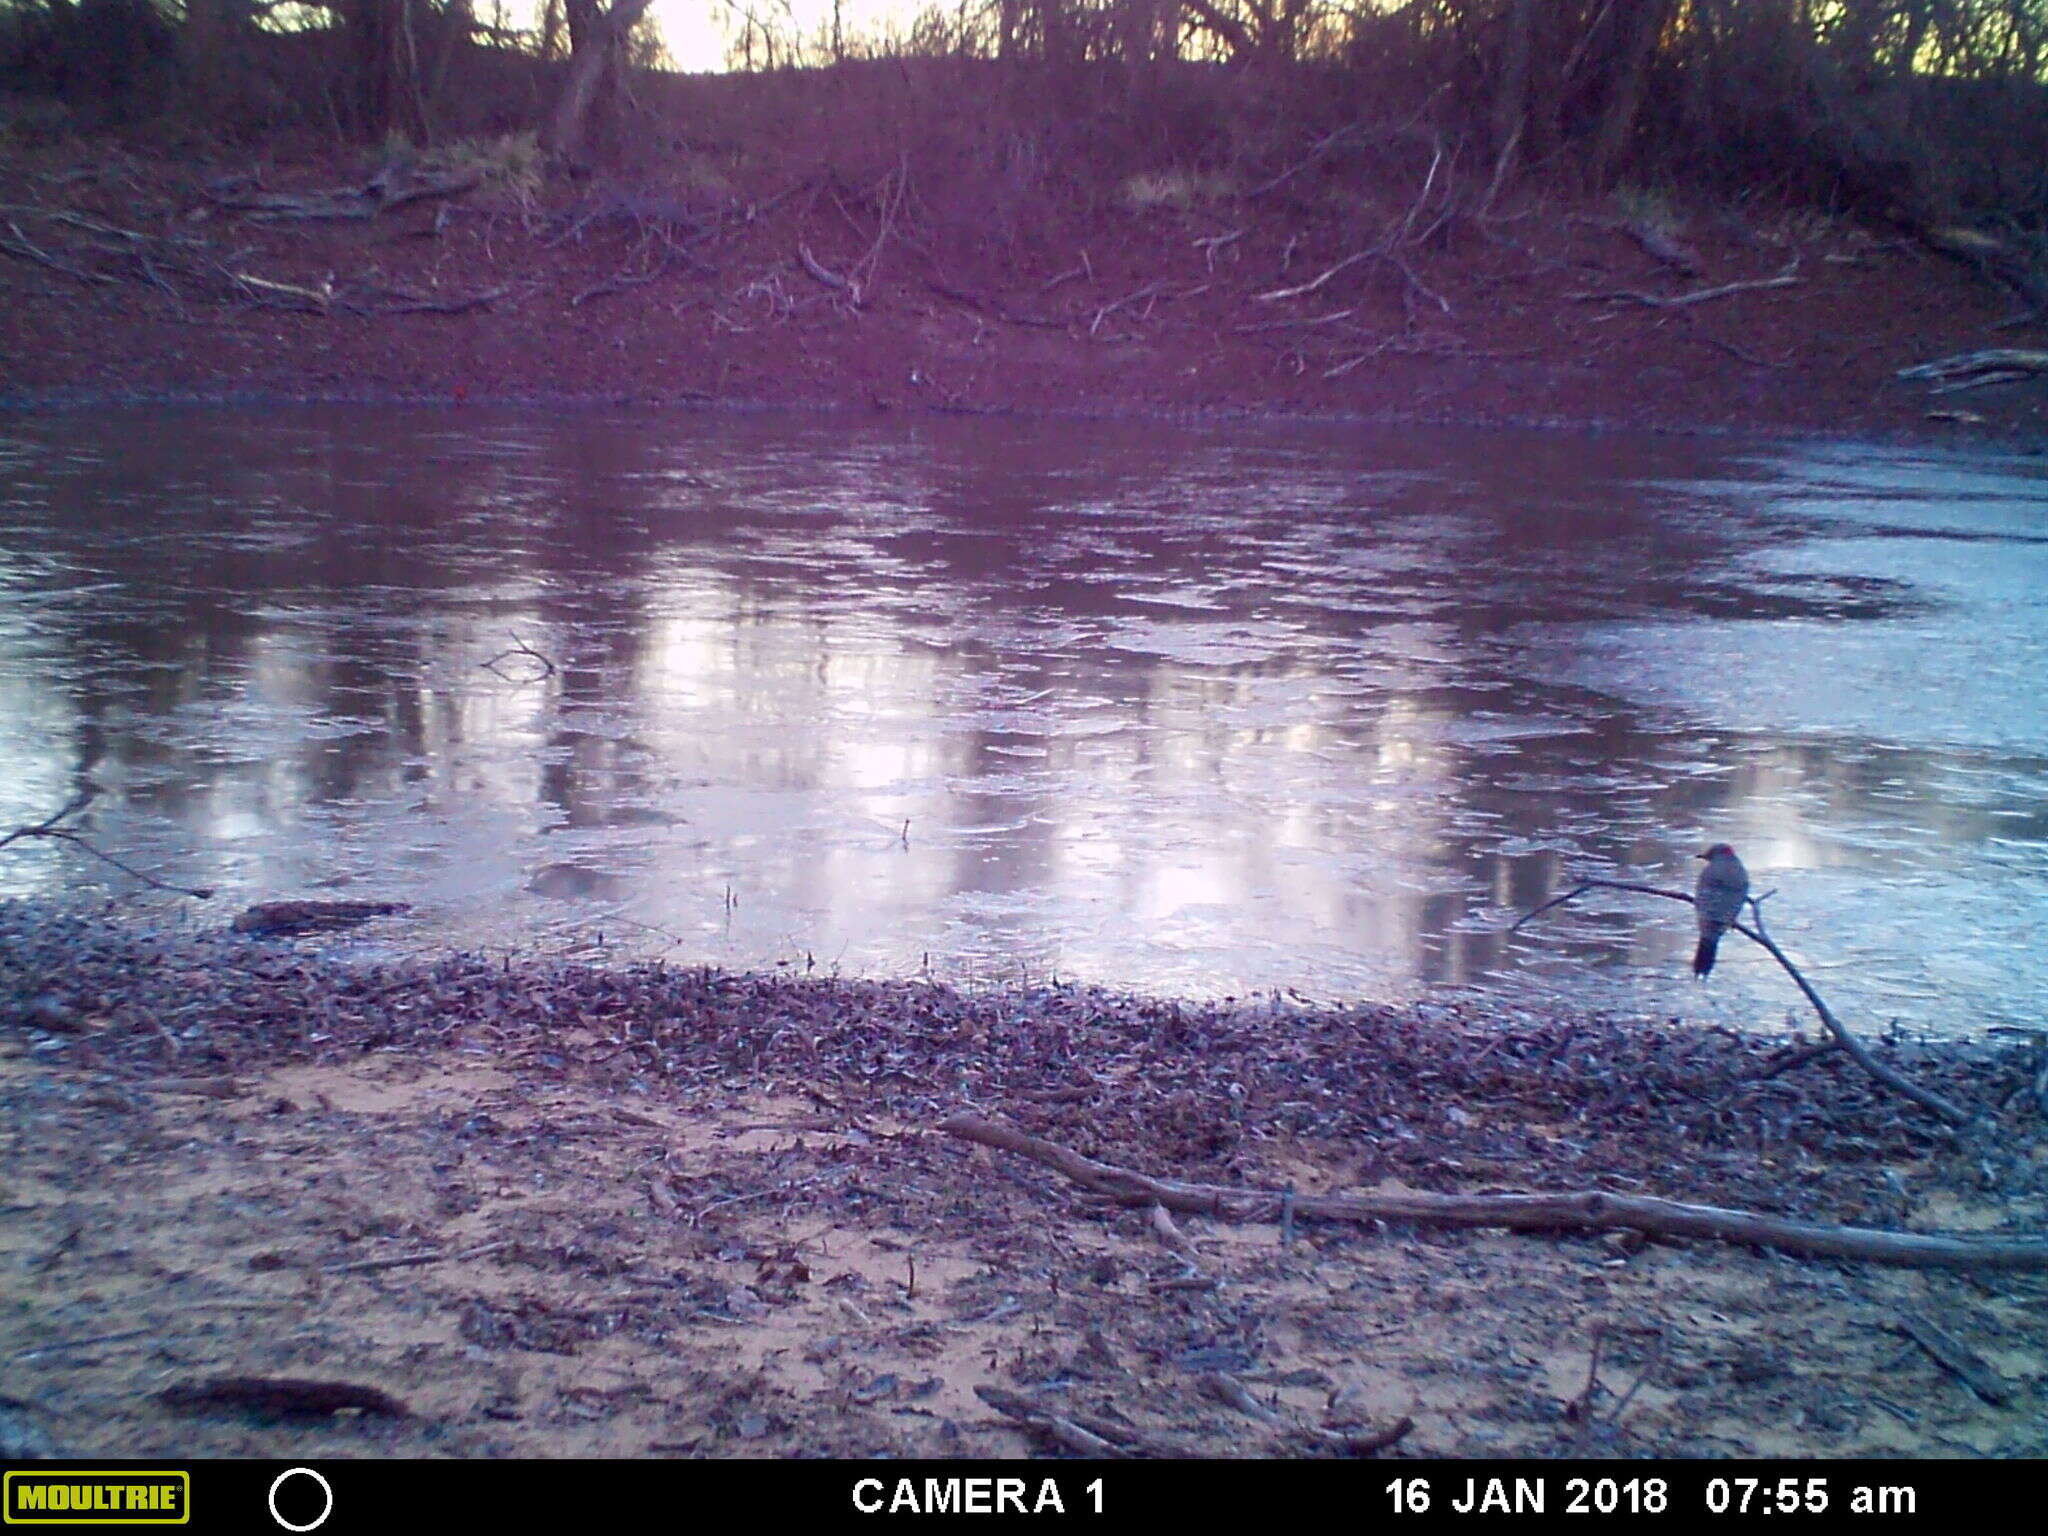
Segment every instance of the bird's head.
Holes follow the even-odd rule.
[[[1710,846],[1694,857],[1709,861],[1723,857],[1731,858],[1735,857],[1735,851],[1730,844],[1718,843]]]

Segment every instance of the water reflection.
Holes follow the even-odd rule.
[[[235,899],[334,890],[413,897],[421,915],[390,942],[619,947],[715,961],[989,978],[1056,974],[1166,991],[1396,995],[1461,982],[1706,1016],[1774,1016],[1788,998],[1764,964],[1732,952],[1705,992],[1686,980],[1683,912],[1600,904],[1510,941],[1496,919],[1595,866],[1688,883],[1687,853],[1725,837],[1776,898],[1780,935],[1854,1006],[1945,1028],[2041,1013],[2048,731],[2036,688],[2048,639],[2048,484],[2039,465],[1846,450],[1766,455],[1703,442],[1399,429],[850,423],[662,415],[310,410],[72,414],[10,421],[0,443],[0,824],[35,820],[87,782],[103,789],[90,829],[106,847]],[[98,875],[43,849],[6,851],[0,890],[47,891]]]

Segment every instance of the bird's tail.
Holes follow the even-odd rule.
[[[1710,931],[1702,934],[1697,947],[1693,961],[1693,970],[1696,977],[1703,978],[1709,974],[1714,965],[1721,936],[1719,931]]]

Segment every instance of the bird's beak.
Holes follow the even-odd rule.
[[[1707,852],[1703,851],[1694,855],[1695,859],[1705,860],[1710,859],[1711,855]]]

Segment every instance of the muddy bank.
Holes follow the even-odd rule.
[[[404,202],[369,217],[283,217],[278,200],[319,207],[365,182],[373,163],[329,150],[255,160],[175,158],[75,143],[9,157],[0,181],[25,238],[0,245],[0,399],[16,406],[111,399],[620,400],[875,410],[1113,414],[1287,412],[1418,422],[1823,433],[2038,446],[2048,441],[2048,377],[1943,395],[1896,377],[1898,369],[1981,347],[2039,347],[2041,327],[2002,328],[2014,306],[1984,278],[1909,242],[1801,210],[1705,207],[1656,211],[1686,266],[1650,254],[1616,206],[1532,192],[1482,215],[1452,214],[1399,259],[1359,259],[1368,231],[1413,189],[1359,187],[1331,206],[1124,194],[1055,206],[1007,245],[954,209],[924,207],[918,222],[839,173],[779,167],[757,186],[703,173],[680,186],[516,185],[508,173],[456,195]]]
[[[0,1337],[12,1436],[93,1455],[1023,1455],[1057,1448],[994,1410],[976,1388],[1018,1392],[1159,1453],[1313,1455],[1413,1419],[1394,1455],[2044,1455],[2044,1277],[1890,1270],[1706,1244],[1302,1224],[1295,1233],[1183,1216],[1177,1245],[1141,1211],[1105,1204],[1034,1165],[935,1132],[963,1108],[1146,1174],[1249,1187],[1458,1191],[1606,1188],[1870,1226],[1979,1233],[2048,1227],[2048,1147],[2024,1049],[1884,1044],[1888,1060],[1997,1118],[1998,1136],[1961,1145],[1828,1056],[1786,1069],[1795,1040],[1609,1019],[1473,1011],[1155,1001],[1071,987],[970,993],[916,983],[799,980],[647,966],[616,971],[458,956],[400,966],[341,966],[302,941],[246,939],[183,921],[61,916],[19,904],[0,908],[0,1257],[11,1277]],[[161,1398],[164,1389],[211,1376],[323,1377],[388,1392],[411,1413],[294,1420]],[[1900,1332],[1907,1313],[1925,1316],[1987,1361],[2001,1404],[1984,1400]],[[1219,1401],[1215,1373],[1240,1381],[1270,1418]]]

